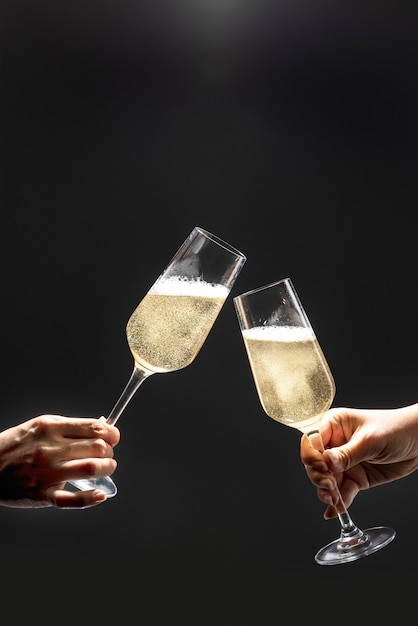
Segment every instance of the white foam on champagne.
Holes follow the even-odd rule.
[[[244,336],[249,339],[258,341],[291,342],[313,341],[315,339],[315,335],[312,329],[308,327],[294,326],[281,326],[270,325],[266,326],[260,326],[242,330]]]
[[[225,286],[218,284],[205,282],[203,279],[191,279],[181,276],[177,276],[165,277],[163,276],[155,282],[149,291],[150,294],[158,295],[177,296],[190,296],[206,298],[214,298],[225,299],[228,295],[229,291]]]

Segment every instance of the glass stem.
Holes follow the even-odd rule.
[[[336,506],[341,528],[341,540],[347,540],[356,539],[363,536],[363,532],[355,525],[350,516],[337,486],[336,488],[339,500]],[[324,449],[322,438],[320,432],[317,430],[311,432],[307,435],[313,447],[322,453]]]
[[[114,425],[117,421],[125,408],[139,387],[146,378],[153,374],[153,372],[144,370],[135,364],[133,371],[129,380],[122,393],[105,421],[110,425]]]

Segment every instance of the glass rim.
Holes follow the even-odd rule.
[[[267,284],[250,290],[240,294],[234,297],[233,300],[239,300],[249,296],[256,293],[281,284],[286,282],[291,284],[293,288],[293,284],[290,277],[286,277]]]
[[[234,246],[218,236],[204,228],[203,227],[195,226],[193,230],[194,230],[205,236],[209,239],[213,241],[218,245],[222,247],[229,252],[230,252],[243,259],[243,260],[247,260],[246,255]]]

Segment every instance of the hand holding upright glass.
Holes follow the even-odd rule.
[[[234,303],[259,398],[264,410],[271,418],[306,434],[315,448],[323,450],[320,428],[321,419],[332,403],[335,395],[335,383],[325,357],[290,279],[286,278],[277,282],[246,293],[234,298]],[[340,496],[338,508],[341,527],[340,537],[317,552],[315,559],[320,565],[332,565],[353,561],[373,553],[388,544],[395,537],[395,531],[385,527],[376,527],[361,531],[353,522]]]
[[[145,379],[156,373],[172,372],[184,368],[192,363],[199,352],[209,333],[246,260],[243,254],[220,238],[201,228],[195,227],[184,242],[166,268],[149,290],[132,314],[127,324],[126,331],[128,344],[134,359],[134,368],[130,379],[107,419],[107,423],[114,425],[136,391]],[[74,486],[84,490],[97,488],[105,491],[109,497],[115,495],[117,490],[112,478],[106,477],[92,480],[83,479],[71,481]]]

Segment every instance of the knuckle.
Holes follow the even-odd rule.
[[[82,472],[85,478],[94,477],[96,474],[96,463],[93,459],[89,459],[84,461],[80,468],[81,472]]]
[[[45,415],[41,415],[33,419],[31,426],[33,431],[38,435],[43,435],[49,432],[50,427],[57,422],[57,418],[51,415]]]
[[[93,444],[93,446],[92,446],[96,456],[100,458],[103,458],[109,455],[109,447],[103,439],[96,439]]]

